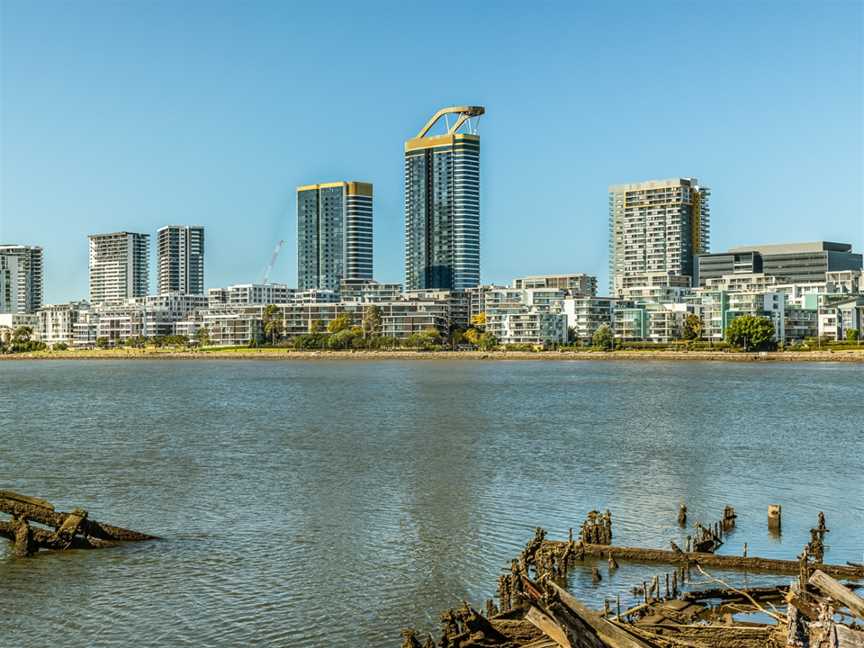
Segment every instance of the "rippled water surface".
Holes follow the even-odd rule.
[[[830,562],[864,561],[864,369],[858,364],[801,364],[386,361],[259,362],[221,361],[77,361],[0,363],[0,486],[51,499],[63,511],[81,505],[97,519],[161,535],[165,540],[90,552],[42,553],[30,560],[13,559],[0,539],[0,643],[19,646],[235,646],[399,646],[402,626],[435,627],[439,610],[467,598],[479,605],[494,593],[496,577],[540,524],[561,538],[593,508],[612,509],[616,543],[662,547],[687,535],[674,523],[679,502],[687,502],[691,520],[718,520],[725,503],[736,507],[740,520],[721,552],[740,553],[746,541],[751,555],[791,558],[802,549],[819,510],[827,513]],[[595,606],[663,567],[626,565],[594,587],[589,564],[571,574],[573,590]],[[783,504],[783,537],[771,538],[765,525],[769,503]]]

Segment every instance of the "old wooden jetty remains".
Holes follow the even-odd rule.
[[[102,548],[115,545],[119,542],[152,540],[159,539],[154,536],[96,521],[89,518],[87,511],[77,508],[70,512],[58,512],[49,501],[0,489],[0,512],[12,516],[9,521],[0,520],[0,536],[9,539],[14,545],[14,554],[21,557],[29,556],[41,549],[57,550]],[[35,526],[30,523],[36,523],[42,526]]]
[[[864,579],[864,565],[853,563],[841,565],[823,563],[826,528],[824,515],[820,513],[809,542],[795,561],[746,556],[719,555],[715,552],[735,526],[736,512],[727,506],[720,521],[709,525],[698,523],[684,550],[672,542],[669,550],[614,546],[611,512],[590,512],[575,539],[572,528],[566,540],[550,540],[540,528],[499,578],[497,600],[487,600],[482,613],[465,602],[441,615],[440,638],[422,637],[413,629],[402,630],[404,648],[864,648],[864,600],[855,591],[857,584],[846,585],[835,579]],[[602,609],[591,609],[565,589],[569,570],[590,558],[593,565],[599,557],[606,560],[611,573],[621,560],[670,565],[672,570],[637,584],[624,596],[637,604],[624,609],[620,592],[613,601],[603,600]],[[787,584],[768,587],[734,588],[707,571],[712,568],[793,576]],[[769,527],[779,524],[779,506],[774,520],[769,511]],[[686,525],[686,506],[679,511],[679,524]],[[598,567],[591,567],[595,583],[602,578]],[[692,574],[699,574],[699,583],[693,583]],[[715,585],[705,590],[705,582]]]

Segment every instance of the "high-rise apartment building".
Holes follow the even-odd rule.
[[[200,226],[188,226],[171,225],[160,228],[157,233],[158,277],[158,294],[175,293],[197,295],[204,295],[204,228]]]
[[[114,302],[147,295],[149,283],[149,234],[125,232],[89,235],[89,244],[90,301],[94,304]]]
[[[677,178],[611,186],[609,192],[610,264],[610,289],[615,294],[623,284],[625,278],[664,273],[673,276],[685,276],[692,280],[695,270],[695,256],[708,251],[710,233],[709,188],[700,186],[696,178]]]
[[[486,111],[480,106],[461,106],[440,109],[416,136],[405,142],[405,290],[438,289],[464,290],[480,285],[480,139],[475,120]],[[430,130],[443,117],[446,125],[446,133],[430,136]],[[464,126],[467,132],[458,132]]]
[[[298,241],[298,286],[300,290],[323,289],[338,291],[344,279],[373,279],[373,187],[371,183],[359,182],[334,182],[297,187]]]
[[[42,306],[43,294],[43,251],[41,247],[21,245],[0,245],[0,313],[32,314]]]

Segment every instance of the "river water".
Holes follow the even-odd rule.
[[[720,552],[739,554],[747,541],[750,555],[792,558],[802,549],[821,509],[829,525],[827,561],[864,561],[864,368],[854,364],[465,361],[138,361],[8,361],[0,363],[0,487],[50,499],[63,511],[81,505],[93,518],[161,535],[165,540],[90,552],[42,553],[29,560],[14,559],[0,539],[0,641],[3,645],[124,646],[399,646],[401,627],[435,628],[439,611],[467,599],[479,606],[494,593],[497,575],[540,525],[561,539],[594,508],[612,510],[616,543],[665,548],[672,539],[682,546],[687,532],[676,525],[677,506],[686,501],[692,521],[714,522],[728,503],[738,510],[738,526]],[[594,586],[589,563],[571,574],[572,591],[595,606],[661,571],[662,565],[626,565]],[[783,505],[783,534],[778,539],[767,533],[766,510],[771,502]],[[724,573],[724,579],[750,583],[769,577]]]

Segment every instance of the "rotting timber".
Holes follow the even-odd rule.
[[[112,546],[120,542],[154,540],[158,537],[89,519],[88,511],[77,508],[70,512],[60,512],[49,502],[43,499],[19,494],[9,490],[0,490],[0,512],[12,516],[10,521],[0,521],[0,536],[12,540],[15,555],[21,557],[29,556],[41,549],[57,550],[102,548]],[[44,526],[31,526],[31,522]]]
[[[824,563],[822,539],[828,531],[822,513],[808,543],[796,560],[779,560],[745,556],[724,556],[709,552],[684,551],[671,542],[672,550],[612,546],[611,512],[589,514],[576,541],[571,528],[567,541],[550,541],[540,527],[498,581],[498,600],[487,600],[484,614],[466,603],[441,615],[441,636],[437,642],[430,634],[422,639],[414,629],[403,630],[403,648],[645,648],[864,648],[864,600],[854,591],[857,586],[840,583],[833,576],[864,580],[864,564],[833,565]],[[640,597],[637,605],[622,610],[620,592],[612,604],[605,598],[602,610],[592,610],[566,590],[567,572],[586,558],[607,558],[610,572],[617,568],[619,560],[673,565],[674,570],[637,585],[628,594]],[[727,570],[796,575],[788,584],[738,589],[711,575],[706,569],[714,566]],[[723,518],[707,535],[697,523],[698,538],[714,549],[735,526],[735,512],[728,506]],[[718,586],[707,589],[693,589],[692,571]],[[734,616],[751,614],[770,621],[738,620]],[[591,568],[595,583],[601,578],[598,568]]]

